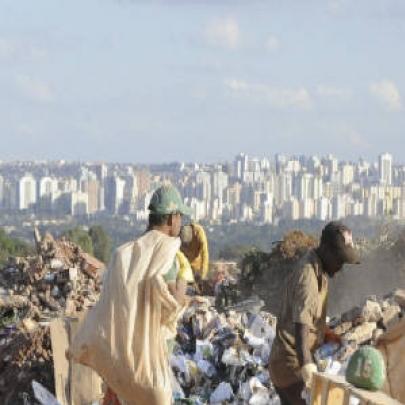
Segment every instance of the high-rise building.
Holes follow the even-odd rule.
[[[338,220],[344,218],[346,215],[346,202],[345,197],[341,195],[336,195],[332,200],[332,217],[334,220]]]
[[[221,170],[213,172],[212,177],[212,197],[217,198],[218,198],[222,203],[224,190],[227,188],[229,182],[227,173],[226,173]]]
[[[261,222],[266,224],[271,224],[273,221],[273,199],[271,195],[270,195],[268,199],[262,204],[261,211]]]
[[[105,206],[107,211],[113,214],[117,214],[121,211],[124,200],[125,180],[116,175],[107,177],[105,181]]]
[[[88,205],[88,210],[89,214],[92,214],[102,210],[104,206],[104,191],[100,185],[100,183],[96,176],[90,176],[87,181]]]
[[[38,185],[38,200],[37,204],[40,211],[45,212],[52,211],[54,207],[53,206],[54,201],[59,195],[58,186],[58,182],[56,178],[46,176],[39,179]]]
[[[290,172],[282,173],[276,177],[275,197],[276,205],[281,206],[284,202],[289,200],[292,196],[293,190],[293,177]]]
[[[37,187],[35,178],[31,174],[27,174],[21,178],[18,183],[18,209],[23,210],[33,208],[36,203],[37,199]]]
[[[313,181],[313,175],[309,173],[304,173],[299,176],[299,199],[301,200],[310,199],[314,197],[313,186],[314,186]]]
[[[300,205],[299,201],[295,198],[291,198],[290,200],[285,202],[283,206],[283,214],[284,218],[291,220],[298,220],[300,217]]]
[[[387,185],[391,185],[392,183],[392,164],[393,160],[392,155],[388,153],[384,153],[379,156],[379,166],[378,164],[379,172],[379,179],[381,184]]]
[[[341,184],[345,186],[351,184],[354,180],[354,175],[355,171],[354,170],[354,166],[350,164],[344,164],[341,168]]]
[[[233,174],[238,180],[244,179],[245,175],[245,174],[248,170],[249,159],[248,156],[243,153],[241,153],[235,158],[234,163]]]
[[[325,168],[325,176],[329,181],[333,181],[334,178],[338,171],[338,160],[332,155],[328,155],[326,159],[324,159],[323,164]]]
[[[364,200],[364,214],[368,217],[373,217],[377,216],[377,212],[378,202],[377,196],[374,194],[372,194]]]
[[[307,219],[311,219],[314,215],[315,211],[314,206],[314,200],[309,198],[305,198],[300,201],[300,218]]]
[[[71,211],[71,215],[75,216],[79,216],[86,215],[89,213],[88,206],[88,194],[85,192],[79,191],[74,192],[70,193],[71,199],[71,208],[70,206]]]
[[[331,207],[331,203],[329,199],[324,197],[322,197],[317,200],[315,207],[315,215],[317,219],[324,221],[330,219],[331,215],[332,208]]]

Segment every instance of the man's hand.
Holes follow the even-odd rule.
[[[342,340],[340,336],[336,334],[333,330],[328,327],[326,327],[324,334],[324,343],[336,343],[340,345],[342,344]]]
[[[301,369],[301,374],[306,388],[309,389],[311,388],[313,373],[318,372],[316,364],[312,363],[306,363]]]

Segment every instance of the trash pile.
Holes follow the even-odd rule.
[[[54,392],[52,351],[48,324],[53,318],[66,315],[73,316],[91,306],[97,301],[101,285],[101,274],[104,264],[81,250],[77,245],[64,239],[56,240],[48,233],[42,238],[36,229],[35,236],[37,256],[11,258],[5,267],[0,272],[0,370],[6,370],[0,374],[0,403],[22,403],[32,396],[31,383],[33,379],[37,380],[52,392]]]
[[[275,246],[272,253],[255,251],[246,256],[240,272],[235,263],[217,263],[211,278],[202,291],[207,296],[194,296],[179,322],[176,340],[169,345],[172,353],[170,359],[173,375],[173,391],[176,404],[247,404],[251,405],[280,404],[270,379],[268,365],[271,348],[275,333],[277,307],[280,301],[280,292],[292,263],[314,244],[314,239],[299,232],[292,232]],[[34,404],[33,383],[55,393],[52,350],[49,329],[49,321],[60,316],[74,316],[95,304],[100,292],[103,263],[82,251],[77,245],[65,239],[55,240],[49,233],[42,237],[36,229],[35,234],[37,256],[11,258],[0,274],[0,404]],[[321,369],[333,374],[344,374],[349,359],[358,347],[367,344],[375,345],[380,336],[403,318],[405,311],[405,290],[398,290],[384,297],[369,297],[360,305],[329,321],[329,341],[317,350],[315,357]]]
[[[237,310],[230,310],[220,313],[213,306],[215,298],[211,297],[196,297],[186,310],[179,324],[178,333],[171,358],[171,365],[176,379],[174,393],[176,403],[203,404],[217,404],[226,403],[260,405],[278,403],[278,398],[271,384],[268,368],[271,347],[275,334],[275,318],[269,313],[261,311],[255,313],[245,309],[253,308],[250,301],[245,306],[241,302]]]
[[[405,313],[405,290],[397,290],[386,296],[381,298],[374,296],[369,297],[364,301],[363,305],[357,306],[344,313],[340,317],[332,318],[329,322],[329,328],[335,337],[334,342],[330,342],[325,344],[318,349],[315,355],[318,364],[322,370],[332,374],[337,374],[344,375],[345,370],[349,359],[359,346],[366,345],[370,345],[375,346],[379,338],[386,331],[391,328],[402,319]]]

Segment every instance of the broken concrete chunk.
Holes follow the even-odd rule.
[[[394,292],[393,297],[395,301],[402,309],[403,310],[405,310],[405,290],[403,289],[399,289]]]
[[[383,326],[387,329],[389,328],[399,320],[399,316],[401,312],[401,307],[398,305],[392,305],[389,307],[383,312],[382,321]]]
[[[342,322],[352,322],[352,323],[362,316],[362,307],[358,306],[356,306],[343,314],[341,317]]]
[[[362,309],[361,316],[364,320],[366,322],[378,322],[382,317],[382,312],[381,308],[379,304],[376,300],[367,300],[365,304]]]
[[[343,322],[334,328],[333,331],[335,333],[338,335],[343,335],[353,327],[353,325],[351,321],[345,321],[347,322]]]
[[[361,344],[366,342],[372,338],[374,330],[378,327],[377,326],[375,322],[365,322],[346,333],[343,337],[344,340],[349,342],[353,341],[358,344]]]

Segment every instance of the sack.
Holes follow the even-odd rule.
[[[128,243],[118,248],[106,274],[100,299],[95,307],[89,311],[71,345],[68,353],[75,361],[93,368],[116,394],[123,403],[136,405],[140,404],[165,405],[171,403],[171,382],[166,343],[166,339],[176,333],[177,320],[181,309],[174,298],[170,293],[162,276],[168,271],[173,262],[180,245],[179,239],[168,236],[158,231],[149,231],[136,241]]]

